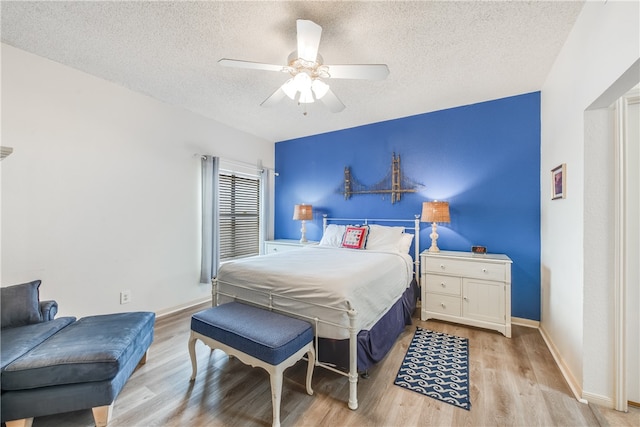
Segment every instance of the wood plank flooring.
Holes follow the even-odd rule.
[[[313,380],[314,396],[307,395],[304,389],[306,362],[300,362],[285,372],[281,411],[282,426],[469,426],[594,426],[605,425],[640,426],[640,416],[637,410],[625,414],[608,410],[593,411],[590,407],[575,400],[537,330],[518,326],[513,327],[512,339],[508,339],[495,332],[435,321],[423,322],[414,317],[414,326],[407,327],[387,357],[370,371],[370,378],[359,380],[359,407],[355,412],[347,408],[348,382],[347,378],[320,368],[315,369]],[[136,370],[116,400],[110,427],[187,426],[271,426],[272,414],[269,376],[261,369],[248,367],[218,351],[212,352],[201,343],[197,343],[198,373],[196,382],[190,382],[191,366],[187,348],[191,314],[204,306],[157,320],[154,342],[151,347],[147,363]],[[394,385],[394,380],[416,326],[469,338],[470,346],[470,366],[471,410],[467,411]],[[91,410],[35,418],[33,427],[86,427],[94,425]]]

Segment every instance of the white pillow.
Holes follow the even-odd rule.
[[[326,229],[318,246],[342,247],[341,246],[346,227],[345,225],[329,224]]]
[[[399,242],[404,232],[404,227],[398,227],[384,226],[375,224],[371,224],[369,227],[369,233],[366,245],[366,249],[372,250],[395,251],[399,251]]]
[[[412,242],[413,244],[414,235],[410,233],[403,233],[399,241],[398,248],[399,252],[402,253],[409,253],[411,246]]]

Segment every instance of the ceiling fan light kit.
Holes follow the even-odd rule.
[[[324,104],[333,112],[340,112],[346,107],[331,90],[329,85],[321,79],[333,78],[352,79],[384,80],[390,72],[385,64],[339,65],[324,65],[322,57],[318,52],[322,28],[310,20],[297,20],[297,50],[291,53],[288,58],[288,65],[282,66],[222,58],[219,62],[222,66],[284,72],[290,74],[290,78],[260,105],[266,107],[273,106],[286,96],[300,104],[311,104],[318,100]]]
[[[326,94],[329,89],[329,86],[317,78],[312,78],[306,72],[301,72],[285,82],[281,88],[290,99],[295,100],[298,93],[300,94],[298,98],[298,103],[313,103],[315,97],[315,100],[319,100]]]

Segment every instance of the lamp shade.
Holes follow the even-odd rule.
[[[314,79],[312,84],[311,87],[315,96],[316,99],[320,99],[327,93],[329,89],[329,85],[318,79]]]
[[[293,220],[310,220],[313,218],[312,213],[312,206],[310,205],[303,204],[299,204],[294,206]]]
[[[294,100],[297,93],[297,88],[294,82],[293,78],[291,78],[284,83],[281,88],[290,99]]]
[[[434,201],[430,202],[423,202],[421,218],[421,222],[442,223],[450,223],[449,203],[440,201]]]

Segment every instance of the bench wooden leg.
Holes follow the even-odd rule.
[[[310,346],[309,350],[307,353],[308,363],[306,381],[306,390],[309,395],[313,395],[313,392],[311,384],[312,382],[312,377],[314,369],[315,361],[315,354],[314,347]]]
[[[111,417],[113,408],[113,403],[106,406],[96,407],[92,408],[94,420],[96,427],[106,427]]]
[[[147,350],[143,355],[138,364],[139,366],[142,365],[146,364],[149,352],[148,348]]]
[[[271,387],[272,401],[273,420],[272,425],[274,427],[280,427],[280,407],[282,391],[283,375],[283,370],[276,368],[275,372],[272,372],[270,376]]]
[[[196,377],[197,373],[197,364],[195,348],[197,338],[194,335],[193,331],[192,331],[189,339],[188,346],[192,367],[192,374],[190,380],[190,381],[194,381]]]
[[[6,427],[32,427],[34,417],[31,418],[28,418],[16,420],[6,421],[5,423]]]
[[[294,356],[279,365],[271,365],[267,367],[263,366],[270,374],[272,401],[273,420],[272,427],[280,427],[280,409],[282,392],[283,378],[283,374],[286,369],[294,364],[302,355]],[[313,394],[311,383],[315,362],[315,352],[312,342],[307,347],[307,353],[308,362],[306,380],[306,390],[309,395]]]

